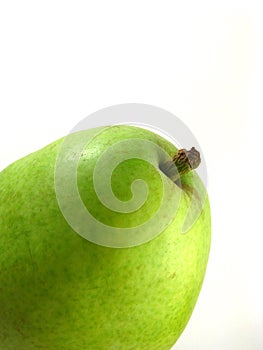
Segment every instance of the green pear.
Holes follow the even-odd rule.
[[[79,152],[78,139],[83,141],[84,131],[79,131],[17,161],[9,166],[0,173],[0,348],[4,350],[33,350],[37,349],[56,350],[169,350],[183,331],[194,309],[203,281],[209,254],[211,229],[209,202],[201,181],[188,160],[194,152],[180,151],[170,142],[149,130],[133,126],[117,125],[98,129],[97,135]],[[87,213],[94,218],[90,226],[86,225]],[[74,194],[74,180],[78,193],[78,200]],[[78,209],[80,201],[87,212]],[[188,220],[188,230],[182,229]],[[116,144],[122,146],[114,150]],[[117,157],[122,157],[117,165]],[[112,149],[113,153],[106,153]]]

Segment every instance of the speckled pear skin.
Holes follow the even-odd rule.
[[[58,207],[54,186],[54,168],[63,138],[12,164],[0,173],[0,349],[7,350],[136,350],[169,350],[183,331],[190,317],[198,297],[204,277],[209,253],[211,228],[209,202],[207,197],[202,213],[192,228],[185,234],[180,233],[190,201],[189,196],[185,191],[182,196],[179,209],[173,221],[159,236],[147,243],[131,248],[108,248],[91,243],[80,236],[69,226]],[[139,159],[125,162],[116,171],[112,184],[113,190],[120,199],[127,200],[131,195],[129,184],[136,178],[143,177],[150,187],[149,201],[143,214],[116,214],[98,204],[90,179],[96,160],[109,145],[124,139],[135,137],[150,140],[164,148],[172,157],[177,149],[165,139],[147,130],[130,126],[115,126],[107,129],[94,139],[79,162],[78,184],[84,202],[98,218],[113,225],[143,221],[154,212],[161,197],[160,180],[156,170]],[[182,183],[190,185],[195,173],[182,177]],[[167,182],[176,191],[181,190],[167,178]]]

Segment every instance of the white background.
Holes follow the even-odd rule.
[[[262,116],[263,48],[261,42],[263,38],[261,9],[251,1],[197,1],[90,1],[10,1],[0,2],[0,170],[20,157],[38,149],[64,135],[80,120],[96,110],[115,104],[130,102],[146,103],[161,107],[175,114],[188,125],[199,141],[206,156],[213,223],[213,236],[211,252],[206,278],[196,307],[190,322],[173,349],[182,350],[261,350],[263,346],[262,228],[260,224],[262,177],[262,148],[259,122]]]

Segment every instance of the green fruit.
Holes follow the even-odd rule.
[[[145,224],[157,212],[162,200],[164,186],[170,199],[181,196],[177,213],[161,233],[150,239],[144,230],[139,234],[146,235],[143,244],[133,245],[127,233],[124,239],[129,247],[117,248],[95,244],[74,231],[62,213],[68,207],[73,216],[78,214],[71,202],[67,184],[60,183],[61,179],[55,175],[57,157],[60,153],[64,138],[57,141],[9,166],[0,173],[0,350],[33,350],[37,349],[58,350],[130,350],[169,350],[181,334],[191,315],[203,282],[210,246],[210,213],[208,197],[204,201],[201,214],[186,233],[182,233],[182,227],[191,204],[199,209],[204,188],[195,171],[188,172],[178,167],[181,178],[181,184],[169,168],[169,164],[156,149],[156,145],[172,156],[178,152],[174,145],[158,135],[138,127],[120,125],[106,128],[92,139],[81,155],[77,170],[77,182],[81,199],[90,213],[105,226],[127,228]],[[146,153],[157,167],[138,157],[123,161],[114,169],[111,179],[111,186],[115,197],[121,201],[133,200],[131,185],[134,180],[141,179],[148,184],[148,196],[146,202],[133,203],[137,209],[132,212],[116,212],[101,203],[93,187],[93,172],[96,162],[111,145],[130,140],[135,138],[147,143],[147,147],[141,149],[142,159]],[[65,190],[64,209],[58,202],[56,186]],[[69,148],[66,159],[69,167],[75,156],[74,149]],[[176,207],[176,203],[170,200],[166,204],[168,216]],[[137,183],[139,191],[144,194],[144,187]],[[158,221],[161,225],[166,219],[164,214],[163,219]],[[83,132],[73,134],[77,139]],[[100,232],[95,232],[93,237],[100,236]],[[129,150],[122,147],[123,154]]]

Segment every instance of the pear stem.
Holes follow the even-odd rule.
[[[197,168],[199,165],[201,161],[200,154],[193,146],[188,152],[186,149],[180,149],[177,154],[175,154],[171,160],[167,161],[160,165],[160,169],[174,182],[175,182],[184,175],[188,173],[192,170]]]

